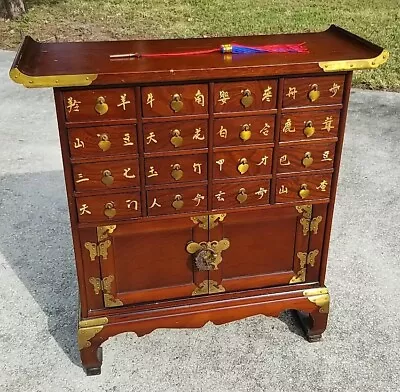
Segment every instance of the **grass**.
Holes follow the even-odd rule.
[[[388,49],[392,55],[388,63],[376,70],[355,73],[354,83],[359,87],[400,91],[400,9],[398,0],[371,0],[365,3],[361,0],[310,1],[304,0],[179,0],[150,0],[146,1],[124,0],[25,0],[29,12],[21,18],[14,21],[0,20],[0,47],[7,49],[15,49],[24,35],[30,35],[34,38],[45,41],[63,40],[106,40],[156,38],[177,38],[240,35],[317,31],[325,30],[332,22],[375,43]]]

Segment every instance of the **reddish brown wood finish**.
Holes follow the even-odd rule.
[[[314,143],[312,144],[306,144],[291,146],[279,147],[277,150],[279,157],[277,171],[279,173],[289,173],[309,171],[331,169],[334,163],[335,143]]]
[[[219,182],[214,182],[213,187],[212,209],[229,208],[237,208],[261,205],[265,205],[270,203],[270,179],[259,179],[255,181],[249,181]]]
[[[324,174],[301,176],[278,178],[276,184],[276,202],[279,203],[290,201],[304,201],[316,199],[328,198],[330,197],[331,181],[331,173]],[[309,194],[304,198],[300,196],[301,189],[308,190]]]
[[[63,95],[64,104],[66,119],[68,122],[91,121],[100,121],[116,119],[133,119],[136,117],[135,110],[134,96],[132,88],[118,88],[116,89],[104,89],[82,90],[76,90],[66,91]],[[101,98],[102,105],[98,106]]]
[[[326,327],[328,313],[305,297],[304,290],[323,287],[337,180],[352,73],[323,74],[318,61],[370,58],[380,54],[380,48],[334,26],[323,33],[234,38],[236,43],[248,45],[306,42],[309,54],[208,55],[187,57],[110,60],[109,54],[139,52],[150,53],[164,52],[167,46],[176,50],[205,49],[227,43],[224,38],[165,41],[41,44],[26,39],[13,63],[21,71],[33,76],[98,73],[91,86],[55,89],[55,97],[81,300],[81,319],[107,317],[108,321],[81,351],[82,364],[92,375],[100,371],[99,345],[109,337],[128,330],[142,336],[157,328],[200,327],[209,321],[220,324],[256,314],[277,316],[282,310],[293,309],[309,314],[304,324],[307,337],[312,341],[317,340]],[[188,251],[191,240],[209,254],[216,244],[223,247],[219,263],[203,271],[199,266],[198,251]],[[115,180],[107,186],[102,181],[104,169],[110,171]],[[179,164],[184,176],[175,180],[171,175],[174,164]],[[237,170],[241,158],[246,158],[250,168],[243,174]],[[246,141],[239,137],[243,124],[252,124]],[[318,84],[319,96],[307,97],[312,84]],[[301,199],[299,192],[304,183],[312,193]],[[316,132],[303,133],[308,121],[312,121]],[[253,99],[240,101],[246,88]],[[123,174],[128,167],[136,177],[128,179]],[[314,161],[306,166],[303,160],[307,152]],[[311,252],[313,256],[304,266],[301,261]],[[328,131],[325,121],[331,117],[333,127]],[[183,137],[178,143],[170,141],[173,136]],[[175,100],[180,103],[171,105],[174,94],[180,94]],[[286,155],[290,165],[283,164],[282,155]],[[295,88],[296,96],[289,94],[289,87]],[[96,99],[104,97],[95,111]],[[101,287],[95,290],[96,280],[102,281]],[[70,96],[79,106],[69,105]],[[221,136],[221,127],[227,130],[226,137]],[[260,132],[266,124],[270,126],[267,132]],[[325,179],[327,183],[324,191],[320,185]],[[79,55],[79,63],[70,60]],[[335,94],[334,83],[340,87]]]
[[[195,120],[191,121],[168,122],[154,123],[148,123],[143,125],[144,137],[144,144],[145,152],[149,153],[169,151],[173,151],[177,152],[183,150],[203,148],[207,148],[207,139],[208,133],[207,120]]]
[[[273,109],[276,105],[276,94],[277,80],[264,80],[262,81],[250,81],[221,83],[216,83],[214,89],[214,110],[216,113],[223,112],[249,112],[259,110]],[[247,93],[249,96],[248,106],[244,103],[243,98]]]
[[[281,118],[280,131],[280,142],[289,141],[293,141],[300,140],[304,141],[309,140],[315,140],[321,138],[336,138],[338,131],[340,112],[338,111],[320,111],[304,112],[299,111],[291,113],[283,114]],[[314,133],[307,135],[305,132],[308,125],[314,128]]]
[[[218,147],[233,146],[246,146],[256,144],[273,143],[274,137],[274,133],[275,117],[271,115],[264,115],[262,116],[251,116],[232,118],[216,119],[214,122],[214,146]]]
[[[90,190],[97,190],[102,191],[115,188],[138,187],[140,183],[138,163],[137,159],[131,160],[121,160],[119,161],[109,161],[97,163],[91,163],[77,164],[73,166],[74,179],[76,191],[82,192]]]
[[[208,88],[207,84],[197,84],[195,85],[158,86],[142,88],[142,109],[144,117],[158,117],[194,114],[206,114],[208,106]],[[175,107],[173,103],[175,95],[179,96],[177,100],[179,102]]]
[[[70,153],[73,159],[100,159],[117,155],[133,154],[137,154],[136,129],[136,125],[132,124],[131,125],[115,126],[105,126],[85,128],[74,128],[68,129]]]
[[[315,77],[293,78],[285,78],[284,85],[283,107],[295,107],[321,105],[327,105],[338,104],[342,102],[343,91],[344,87],[344,75],[336,75],[332,76]],[[310,93],[311,91],[315,91],[317,93]]]

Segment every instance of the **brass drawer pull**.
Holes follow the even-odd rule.
[[[250,128],[250,124],[245,124],[242,126],[242,130],[239,135],[242,140],[245,141],[249,140],[251,137],[252,133]]]
[[[111,171],[107,169],[105,170],[104,170],[102,174],[103,174],[101,181],[104,185],[108,186],[112,185],[114,181],[114,177],[112,175]]]
[[[303,132],[307,138],[312,136],[315,132],[315,127],[314,129],[313,122],[310,120],[305,123],[305,127],[303,131]]]
[[[180,210],[184,205],[184,201],[182,200],[182,196],[179,194],[176,194],[173,202],[172,205],[175,210]]]
[[[183,139],[181,135],[181,131],[178,129],[176,129],[172,131],[172,135],[173,135],[170,140],[171,144],[176,148],[182,146],[183,142]]]
[[[303,166],[307,168],[312,165],[313,161],[313,160],[311,152],[306,152],[304,155],[304,159],[303,157],[302,162]]]
[[[320,96],[320,92],[319,89],[318,84],[313,84],[311,87],[311,89],[308,94],[308,97],[311,102],[315,102]]]
[[[241,173],[239,174],[243,174],[247,172],[249,168],[249,166],[248,162],[246,158],[241,158],[239,162],[240,162],[237,168],[237,170]]]
[[[98,114],[103,115],[108,112],[108,105],[105,101],[105,99],[103,96],[99,96],[96,101],[95,110]]]
[[[183,176],[184,173],[183,172],[179,164],[174,164],[173,167],[173,171],[172,169],[171,175],[176,181],[180,180]]]
[[[246,89],[242,91],[243,96],[241,99],[241,103],[245,109],[251,106],[254,100],[254,99],[250,90],[248,89]]]
[[[310,195],[310,191],[307,184],[302,184],[300,189],[299,192],[299,196],[303,199],[307,199]]]
[[[177,93],[175,94],[174,94],[170,103],[170,106],[172,110],[176,113],[180,111],[183,107],[183,103],[181,99],[181,95]]]
[[[109,136],[105,133],[101,134],[97,134],[100,140],[98,144],[99,148],[104,152],[110,149],[111,145],[111,143],[109,140]]]
[[[236,197],[237,201],[241,204],[245,202],[247,200],[248,196],[246,193],[246,192],[245,188],[240,188],[240,189],[237,196]]]
[[[105,208],[104,213],[105,216],[110,219],[114,217],[115,216],[117,212],[115,208],[115,206],[113,202],[109,202],[105,204]]]

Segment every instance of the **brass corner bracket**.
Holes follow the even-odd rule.
[[[101,332],[104,327],[108,322],[108,317],[101,317],[101,318],[82,320],[79,322],[77,335],[78,339],[78,346],[79,350],[90,347],[91,343],[90,339],[91,339],[96,335]]]
[[[330,298],[328,290],[325,286],[321,288],[317,288],[305,290],[303,291],[303,295],[311,302],[315,304],[319,307],[319,312],[322,313],[329,313]]]
[[[349,71],[365,69],[372,69],[377,68],[388,60],[389,56],[389,50],[384,49],[377,57],[368,59],[341,60],[335,61],[324,61],[318,63],[319,67],[325,72]]]
[[[16,83],[21,84],[28,88],[53,87],[62,87],[83,86],[87,86],[91,84],[98,76],[98,74],[65,75],[37,76],[30,76],[23,73],[16,67],[15,67],[10,70],[9,75],[11,79]]]
[[[193,221],[193,223],[200,225],[199,226],[199,227],[205,230],[209,230],[214,228],[214,227],[218,226],[218,222],[222,222],[225,218],[227,214],[213,214],[211,215],[197,216],[189,218]]]
[[[209,294],[213,294],[218,293],[225,292],[225,288],[224,287],[213,280],[204,280],[203,282],[199,284],[197,288],[192,292],[192,296],[202,295]]]
[[[306,278],[307,265],[314,267],[316,261],[315,259],[319,253],[319,249],[316,249],[309,252],[310,253],[302,252],[298,252],[297,255],[300,261],[299,260],[300,267],[297,273],[293,276],[289,282],[289,284],[297,283],[301,283],[305,282]]]

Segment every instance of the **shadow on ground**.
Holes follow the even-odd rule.
[[[63,350],[74,364],[80,366],[80,359],[76,341],[76,332],[78,313],[78,293],[68,211],[62,171],[50,171],[48,172],[11,175],[0,177],[0,215],[6,223],[0,226],[0,249],[10,266],[48,317],[48,323],[49,331]],[[281,313],[279,319],[288,326],[289,330],[301,336],[302,332],[290,311]]]

